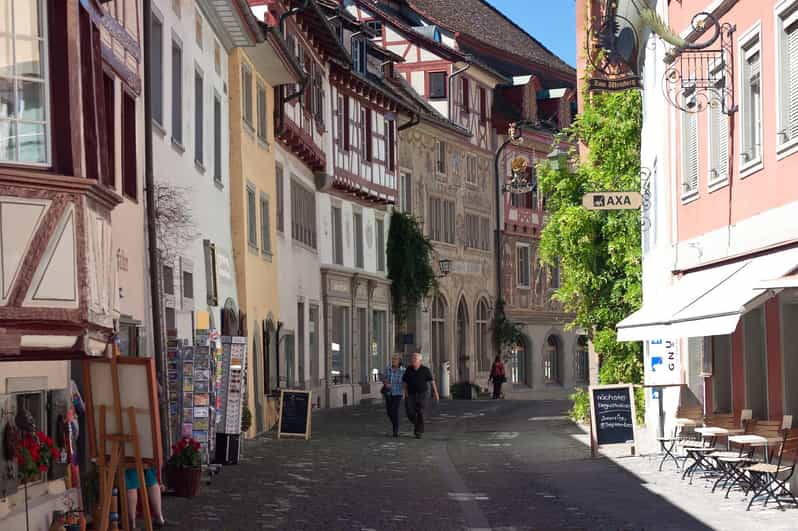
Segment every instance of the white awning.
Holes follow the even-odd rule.
[[[798,247],[730,264],[706,269],[688,274],[666,292],[664,301],[650,303],[617,324],[619,341],[630,341],[669,338],[698,337],[729,334],[734,331],[741,316],[775,295],[783,286],[768,288],[764,287],[765,279],[781,279],[798,267]]]
[[[761,289],[781,289],[798,288],[798,274],[792,274],[774,279],[761,281],[758,286]]]

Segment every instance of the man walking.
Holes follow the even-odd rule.
[[[431,384],[433,395],[436,401],[440,399],[437,387],[431,372],[427,366],[421,365],[422,355],[417,352],[412,354],[410,366],[406,370],[403,376],[403,391],[405,399],[406,411],[409,419],[414,425],[414,433],[416,438],[421,438],[424,431],[424,410],[428,393],[428,388]]]

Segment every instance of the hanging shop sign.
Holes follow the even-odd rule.
[[[595,18],[588,30],[587,40],[588,60],[592,67],[592,72],[588,82],[590,91],[618,91],[641,88],[641,79],[640,75],[642,58],[639,36],[645,26],[639,10],[632,3],[615,0],[606,0],[602,15]]]
[[[589,210],[631,210],[638,209],[643,205],[642,195],[638,192],[599,192],[595,193],[588,193],[583,196],[582,205]]]

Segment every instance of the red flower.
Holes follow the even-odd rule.
[[[58,449],[54,448],[52,448],[51,453],[54,459],[58,459],[60,457],[60,453]]]
[[[46,465],[43,464],[39,466],[39,470],[42,472],[46,472],[48,468]]]

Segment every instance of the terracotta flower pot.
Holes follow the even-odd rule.
[[[175,496],[182,497],[193,497],[197,495],[199,490],[201,479],[201,468],[188,468],[169,466],[167,469],[168,484],[173,490]]]

